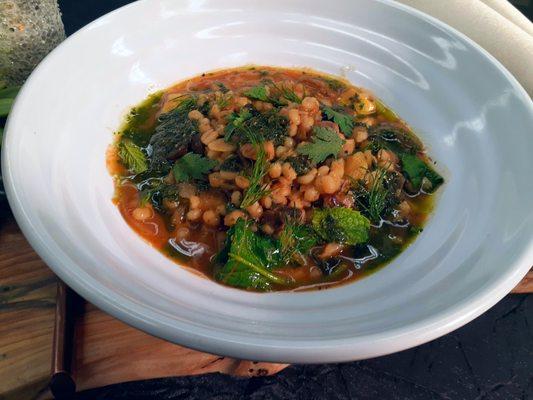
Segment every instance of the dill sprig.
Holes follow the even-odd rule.
[[[266,184],[263,183],[263,179],[268,171],[268,161],[262,143],[256,141],[255,136],[253,141],[250,137],[250,142],[255,146],[257,153],[257,158],[253,166],[250,176],[248,177],[249,181],[249,185],[245,192],[241,204],[241,208],[245,208],[250,206],[263,197],[271,193]],[[245,130],[250,132],[250,130]]]
[[[387,201],[390,194],[384,183],[387,175],[387,168],[379,168],[374,171],[371,185],[369,189],[363,188],[363,196],[365,201],[362,201],[361,196],[356,196],[357,203],[373,222],[379,222],[382,218],[387,205]],[[363,186],[361,183],[357,182],[358,186]]]
[[[286,99],[287,101],[299,104],[302,102],[302,99],[291,89],[283,85],[279,86],[272,82],[272,85],[277,92],[279,93],[279,97]]]

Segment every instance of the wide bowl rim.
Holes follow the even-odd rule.
[[[135,327],[154,335],[198,350],[240,358],[252,358],[263,361],[280,362],[331,362],[348,361],[368,356],[353,357],[356,352],[364,355],[363,346],[370,342],[381,343],[378,349],[374,348],[369,357],[375,357],[406,349],[435,339],[469,322],[490,308],[505,296],[521,279],[529,271],[533,257],[533,237],[528,240],[525,249],[496,281],[443,311],[425,319],[383,332],[346,339],[334,339],[321,342],[310,340],[287,344],[280,342],[273,346],[241,341],[237,338],[219,338],[164,324],[145,309],[114,292],[98,286],[98,281],[89,282],[76,279],[66,262],[52,253],[32,225],[13,179],[12,162],[10,154],[11,126],[15,123],[8,117],[2,147],[2,167],[7,197],[18,225],[33,248],[62,280],[82,296],[106,312]],[[505,67],[484,49],[462,33],[442,22],[418,10],[391,0],[373,0],[392,7],[396,7],[451,33],[468,43],[500,71],[511,85],[517,96],[530,104],[533,110],[533,103],[525,90]],[[15,111],[28,94],[29,84],[52,59],[59,56],[67,42],[73,41],[80,34],[98,25],[101,20],[133,7],[141,7],[152,0],[141,0],[121,7],[97,19],[76,32],[49,54],[33,72],[21,90],[13,107]],[[347,349],[342,352],[330,350]]]

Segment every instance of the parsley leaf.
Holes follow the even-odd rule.
[[[125,167],[130,171],[136,174],[140,174],[148,169],[148,164],[146,156],[143,152],[141,148],[133,143],[132,141],[124,139],[120,141],[119,146],[118,153],[121,160]]]
[[[270,100],[265,86],[262,85],[258,85],[249,89],[244,92],[243,91],[243,95],[251,99],[265,102],[269,102]]]
[[[275,107],[287,105],[289,101],[290,102],[301,104],[302,100],[296,94],[295,92],[287,87],[283,86],[280,87],[270,80],[264,80],[270,84],[269,89],[271,94],[269,94],[267,90],[267,86],[263,85],[259,85],[247,90],[243,92],[243,95],[253,100],[257,100],[272,103]],[[277,95],[273,95],[274,92]]]
[[[217,162],[194,153],[188,153],[176,161],[172,169],[176,182],[187,182],[195,179],[200,180],[205,178],[204,175],[217,165]]]
[[[336,157],[345,142],[338,136],[336,132],[329,128],[323,127],[314,127],[313,130],[312,143],[307,143],[297,148],[298,153],[308,156],[314,163],[318,163],[322,162],[332,155]]]
[[[352,131],[354,127],[355,123],[354,118],[350,115],[339,109],[335,109],[327,106],[323,106],[322,109],[327,119],[334,122],[338,124],[341,131],[347,137],[352,137]]]
[[[228,232],[225,248],[217,256],[217,261],[225,263],[215,276],[217,280],[232,286],[265,290],[269,290],[272,284],[279,284],[284,285],[289,283],[289,279],[270,271],[280,264],[281,260],[278,242],[272,238],[253,232],[251,228],[251,222],[239,218],[237,222]]]
[[[366,242],[369,236],[370,221],[357,211],[350,208],[338,207],[333,208],[315,209],[313,213],[312,222],[313,227],[317,234],[323,239],[328,242],[334,242],[344,244],[353,245]]]

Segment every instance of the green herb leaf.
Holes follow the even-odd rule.
[[[334,242],[344,244],[353,245],[366,242],[369,236],[370,221],[357,211],[349,208],[339,207],[334,208],[316,209],[313,211],[312,224],[315,231],[321,238],[328,242]]]
[[[265,102],[269,102],[270,100],[267,91],[266,87],[263,85],[258,85],[243,92],[243,95],[251,99]]]
[[[300,104],[302,101],[302,99],[296,95],[296,93],[292,90],[285,87],[282,87],[281,90],[281,95],[287,100],[291,102]]]
[[[297,175],[303,175],[310,171],[313,166],[313,162],[306,156],[304,155],[300,155],[298,156],[288,157],[285,161],[289,163],[293,168],[295,171]]]
[[[287,221],[282,230],[279,237],[279,241],[281,245],[281,255],[284,265],[291,261],[295,255],[305,256],[311,248],[317,244],[318,240],[314,231],[310,226],[304,225],[297,225],[293,222]]]
[[[330,156],[337,156],[345,141],[340,138],[334,130],[323,127],[314,127],[313,130],[312,143],[307,143],[297,148],[297,152],[307,156],[315,163],[319,163],[324,161]]]
[[[342,133],[348,138],[352,136],[352,131],[354,127],[355,123],[353,116],[352,116],[341,110],[337,110],[333,108],[326,106],[322,106],[322,109],[327,119],[336,123],[337,123]]]
[[[220,82],[216,82],[216,84],[219,88],[221,92],[225,94],[226,93],[230,90],[223,84],[225,83]]]
[[[427,178],[432,186],[428,188],[423,189],[429,193],[434,192],[444,181],[443,177],[438,174],[435,170],[421,159],[415,155],[405,153],[399,155],[402,163],[403,169],[407,175],[409,180],[415,189],[418,190],[422,187],[423,179]]]
[[[345,88],[345,84],[340,81],[330,78],[322,78],[332,90],[338,91]]]
[[[398,155],[405,153],[415,154],[423,149],[423,146],[419,139],[409,132],[405,130],[397,128],[387,123],[383,123],[369,128],[369,139],[373,150],[378,150],[382,148],[388,149],[394,152]]]
[[[359,207],[370,220],[377,223],[393,210],[394,206],[398,204],[399,201],[394,194],[402,187],[397,187],[402,184],[395,178],[400,176],[396,174],[388,174],[386,169],[382,168],[377,168],[370,187],[367,191],[365,184],[361,182],[355,182],[355,199]]]
[[[153,205],[155,209],[161,212],[164,212],[163,205],[163,200],[168,199],[176,201],[179,198],[178,193],[178,187],[175,185],[167,184],[161,179],[153,179],[143,183],[141,186],[140,195],[140,203],[142,207],[149,202]]]
[[[268,163],[265,151],[262,145],[256,143],[257,154],[257,158],[252,169],[251,175],[248,178],[250,183],[244,194],[240,207],[245,208],[250,206],[270,192],[263,183],[263,179],[266,175],[268,171]]]
[[[280,101],[283,99],[294,103],[301,104],[302,100],[293,90],[283,85],[278,87],[273,81],[270,81],[272,86],[271,92],[277,92],[278,96],[277,99],[271,96],[268,100],[276,105],[283,105],[288,102]]]
[[[253,100],[257,100],[271,103],[276,106],[282,106],[287,104],[289,102],[300,103],[303,101],[295,93],[295,92],[285,86],[279,87],[273,82],[270,80],[265,80],[265,82],[272,84],[267,91],[267,86],[263,85],[259,85],[252,88],[248,90],[243,92],[243,95]],[[268,94],[269,89],[271,93],[276,93],[277,95]]]
[[[254,132],[258,136],[260,141],[273,141],[275,146],[283,145],[284,141],[288,136],[288,131],[289,123],[288,119],[274,110],[263,112],[264,113],[254,112],[252,117],[245,121],[243,126]]]
[[[224,133],[225,131],[224,140],[227,142],[229,142],[238,128],[239,128],[243,125],[245,121],[252,117],[252,115],[249,109],[244,106],[238,113],[234,112],[229,115],[227,125],[225,126]]]
[[[199,134],[196,121],[191,121],[188,117],[188,113],[197,107],[197,99],[192,96],[183,96],[179,98],[180,102],[176,108],[166,113],[159,116],[159,120],[154,133],[150,139],[150,143],[152,150],[150,162],[150,169],[159,171],[166,172],[170,169],[170,162],[175,156],[181,152],[185,152],[191,143],[194,136]]]
[[[288,119],[280,115],[274,111],[269,111],[262,113],[248,107],[244,107],[239,113],[230,118],[230,125],[233,125],[228,130],[227,134],[230,134],[231,138],[235,141],[234,135],[238,135],[237,141],[241,143],[251,143],[255,145],[271,139],[276,146],[282,143],[288,134]]]
[[[146,156],[140,147],[139,147],[129,140],[123,138],[119,143],[119,149],[118,153],[121,160],[125,167],[130,171],[136,174],[139,174],[146,171],[148,168],[148,164]]]
[[[188,153],[176,161],[172,169],[176,182],[188,182],[192,180],[202,180],[209,171],[217,165],[217,162],[194,153]]]
[[[220,269],[216,275],[216,279],[224,283],[232,286],[265,290],[270,289],[272,284],[277,284],[284,285],[289,283],[289,279],[272,272],[272,269],[278,266],[281,260],[279,247],[279,243],[268,237],[253,232],[251,228],[251,222],[240,219],[228,232],[226,248],[216,257],[219,262],[225,262],[224,266]]]

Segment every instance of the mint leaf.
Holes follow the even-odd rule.
[[[119,149],[118,153],[121,160],[125,167],[130,171],[136,174],[139,174],[146,171],[148,168],[148,164],[146,156],[140,147],[134,144],[132,141],[122,139],[119,144]]]
[[[369,236],[370,221],[356,210],[342,207],[334,207],[336,208],[314,209],[312,220],[312,225],[315,231],[321,238],[327,242],[334,242],[344,244],[353,245],[366,242]]]
[[[209,171],[217,165],[217,162],[194,153],[188,153],[176,161],[172,169],[176,182],[187,182],[193,180],[202,180]]]
[[[340,138],[334,130],[324,127],[314,127],[313,130],[312,143],[307,143],[297,148],[298,153],[308,156],[314,163],[318,163],[322,162],[330,156],[337,156],[345,141]]]

